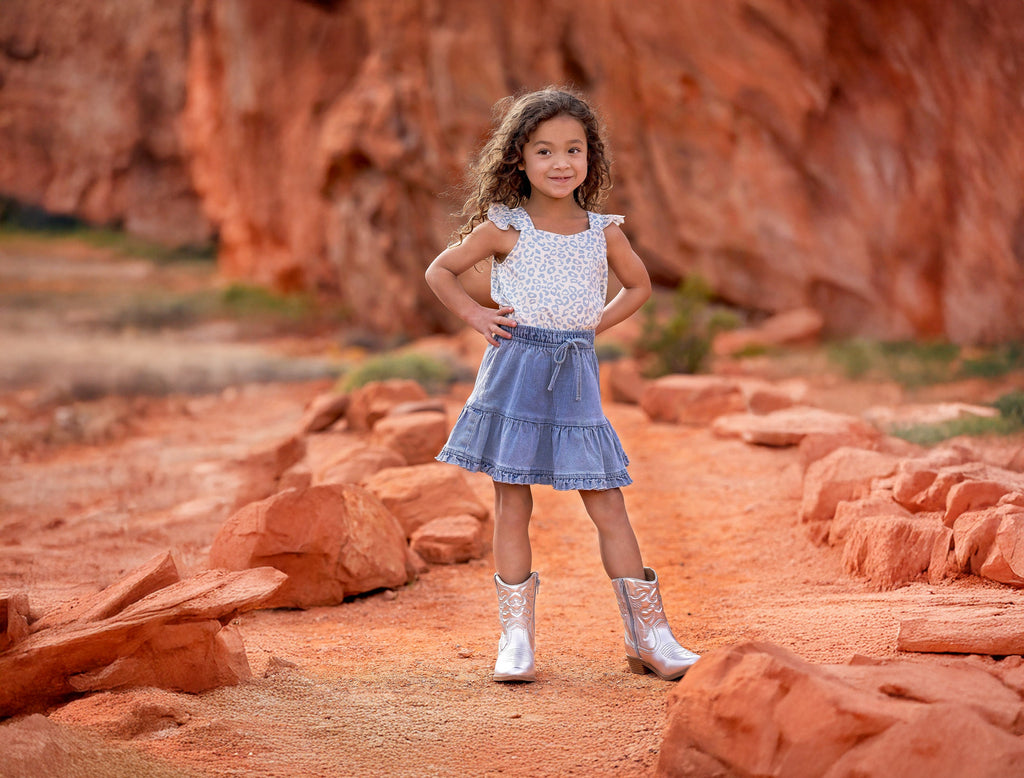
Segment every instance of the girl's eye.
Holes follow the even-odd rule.
[[[577,154],[582,153],[582,149],[578,148],[579,147],[574,147],[570,149],[570,153]]]

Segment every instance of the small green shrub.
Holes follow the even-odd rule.
[[[209,317],[213,302],[210,295],[193,295],[139,296],[134,298],[121,307],[116,308],[111,314],[109,320],[110,325],[118,330],[127,328],[150,331],[157,331],[165,329],[182,329],[193,325],[203,319]]]
[[[650,378],[673,373],[699,373],[705,369],[714,336],[718,333],[738,326],[738,317],[726,309],[711,304],[711,288],[703,278],[691,274],[677,289],[672,300],[672,311],[667,318],[659,317],[656,306],[651,301],[644,306],[642,330],[635,348],[647,363],[644,373]]]
[[[952,380],[958,376],[960,347],[954,344],[939,341],[929,342],[896,341],[892,342],[877,342],[859,338],[829,344],[827,351],[829,361],[840,368],[844,375],[851,380],[866,378],[887,378],[908,387],[925,386]]]
[[[1000,411],[1001,417],[1016,424],[1024,429],[1024,391],[1020,390],[1016,390],[1002,396],[991,404]]]
[[[959,345],[940,341],[912,342],[908,341],[884,342],[853,338],[848,340],[830,343],[827,348],[828,359],[849,379],[882,378],[893,380],[907,387],[917,387],[936,384],[964,378],[997,378],[1018,370],[1024,370],[1024,344],[1017,342],[1002,344],[986,349],[974,349],[968,357]]]
[[[242,317],[255,317],[270,316],[288,319],[301,319],[311,314],[314,307],[312,301],[304,295],[286,295],[278,294],[264,287],[240,283],[233,283],[222,292],[220,298],[220,306],[226,314]]]
[[[18,201],[12,198],[0,196],[0,236],[31,236],[43,239],[71,239],[96,247],[106,249],[127,257],[148,259],[159,262],[198,261],[209,262],[215,260],[217,248],[214,240],[193,245],[171,246],[130,234],[117,226],[104,226],[94,225],[72,215],[49,212],[45,209]]]
[[[1020,429],[1019,425],[1011,423],[1002,417],[990,417],[969,416],[934,424],[921,424],[895,428],[890,432],[894,436],[922,446],[931,446],[954,437],[967,436],[1003,435],[1014,433]]]
[[[998,417],[990,417],[968,416],[936,424],[911,425],[894,429],[891,434],[913,443],[929,446],[951,438],[962,436],[1009,435],[1024,431],[1024,391],[1016,390],[1000,397],[990,404],[1001,412]]]
[[[829,343],[826,347],[826,353],[829,363],[836,367],[847,379],[854,380],[865,378],[872,369],[876,361],[871,343],[866,340],[857,338]]]
[[[348,391],[372,382],[393,379],[404,379],[417,381],[429,393],[444,392],[454,381],[467,379],[465,371],[441,359],[414,352],[382,354],[369,358],[343,378],[341,384],[343,390]]]
[[[182,329],[208,321],[225,320],[245,322],[247,332],[301,331],[324,325],[335,325],[343,320],[344,315],[340,308],[328,310],[311,296],[296,294],[282,295],[262,287],[235,283],[222,290],[204,289],[188,292],[147,292],[117,300],[110,308],[106,318],[110,326],[119,329],[130,328],[153,331],[169,329]]]
[[[964,358],[961,367],[961,374],[966,377],[991,378],[997,378],[1018,370],[1024,369],[1024,343],[1018,342],[1001,344],[970,358]]]
[[[109,250],[126,257],[148,259],[158,263],[166,263],[188,261],[213,262],[216,258],[217,248],[213,242],[198,245],[170,246],[145,239],[114,228],[83,226],[62,233],[68,237],[77,239],[89,245]]]

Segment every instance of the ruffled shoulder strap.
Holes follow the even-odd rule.
[[[525,210],[520,207],[512,208],[500,203],[494,203],[489,206],[487,216],[489,220],[502,230],[506,230],[510,227],[522,232],[525,229],[532,228],[532,224]]]
[[[609,214],[601,214],[593,212],[588,212],[591,228],[604,229],[612,224],[620,225],[624,223],[625,217],[621,215]]]

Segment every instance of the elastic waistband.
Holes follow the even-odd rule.
[[[521,340],[534,345],[555,349],[568,341],[585,341],[587,345],[579,344],[579,348],[593,348],[595,334],[594,330],[559,330],[535,327],[524,325],[518,325],[514,327],[502,327],[512,334],[514,340]]]

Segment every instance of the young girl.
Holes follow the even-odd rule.
[[[462,210],[469,218],[454,242],[429,265],[425,280],[444,305],[485,337],[488,343],[474,389],[438,459],[492,477],[495,491],[494,552],[501,632],[494,676],[495,681],[534,681],[534,605],[540,577],[533,569],[528,529],[533,506],[531,484],[547,484],[558,490],[577,490],[597,529],[602,563],[613,584],[624,624],[627,664],[634,673],[652,671],[667,680],[680,678],[699,657],[678,644],[665,618],[655,572],[644,566],[619,487],[630,484],[626,454],[601,408],[594,336],[631,316],[651,294],[648,272],[619,227],[624,218],[594,212],[611,185],[608,158],[598,118],[585,100],[567,90],[547,89],[504,101],[505,112],[471,172],[476,189]],[[497,309],[477,304],[461,284],[458,276],[485,258],[492,258],[491,295]],[[605,306],[609,265],[623,286],[622,290]]]

